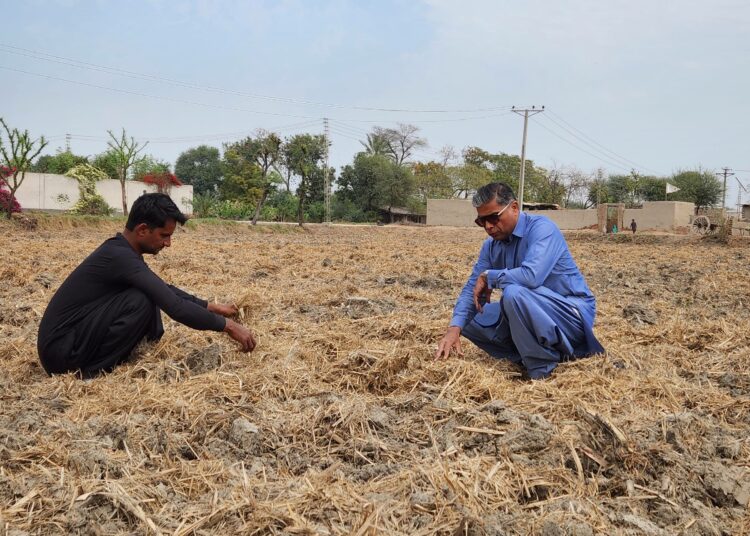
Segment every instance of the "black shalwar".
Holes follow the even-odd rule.
[[[86,376],[110,370],[127,359],[141,339],[158,340],[163,333],[160,311],[164,312],[173,319],[194,329],[223,331],[226,323],[224,318],[207,310],[207,302],[166,283],[153,273],[144,261],[119,232],[115,237],[108,239],[78,266],[61,285],[48,305],[40,324],[37,346],[42,366],[50,374],[79,370]]]

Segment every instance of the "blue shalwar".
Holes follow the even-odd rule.
[[[562,234],[555,224],[546,217],[521,212],[514,231],[506,242],[488,238],[483,244],[476,264],[456,303],[450,325],[460,327],[462,335],[494,357],[505,358],[525,367],[530,377],[535,379],[548,377],[560,361],[604,352],[604,348],[594,336],[593,327],[596,311],[595,299],[573,259]],[[500,301],[484,305],[482,313],[477,312],[473,299],[473,291],[477,278],[488,269],[488,285],[494,289],[503,289]]]

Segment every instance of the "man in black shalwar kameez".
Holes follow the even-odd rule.
[[[187,219],[167,195],[155,193],[141,196],[133,205],[123,233],[107,240],[75,269],[62,284],[51,300],[40,323],[37,348],[42,365],[49,375],[78,370],[86,377],[111,370],[120,363],[127,360],[135,346],[145,337],[149,340],[158,340],[163,334],[160,310],[177,321],[197,330],[225,331],[240,344],[243,351],[252,351],[256,345],[253,336],[248,329],[228,318],[238,311],[234,305],[211,304],[166,283],[151,271],[143,259],[142,254],[155,254],[171,244],[171,237],[178,222],[183,225]]]

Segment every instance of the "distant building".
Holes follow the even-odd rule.
[[[560,210],[559,204],[552,203],[534,202],[528,202],[524,201],[523,205],[523,209],[527,211],[552,210]]]
[[[382,207],[378,210],[381,223],[401,223],[422,224],[426,224],[426,214],[420,214],[403,207]]]

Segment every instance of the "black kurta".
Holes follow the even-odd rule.
[[[158,339],[163,333],[159,311],[163,310],[171,318],[194,329],[222,331],[226,323],[224,318],[207,310],[207,302],[166,283],[151,271],[143,259],[130,245],[119,232],[115,237],[108,239],[73,271],[58,289],[49,304],[40,324],[37,347],[42,364],[49,374],[81,369],[86,374],[110,369],[127,359],[133,349],[143,337]]]

